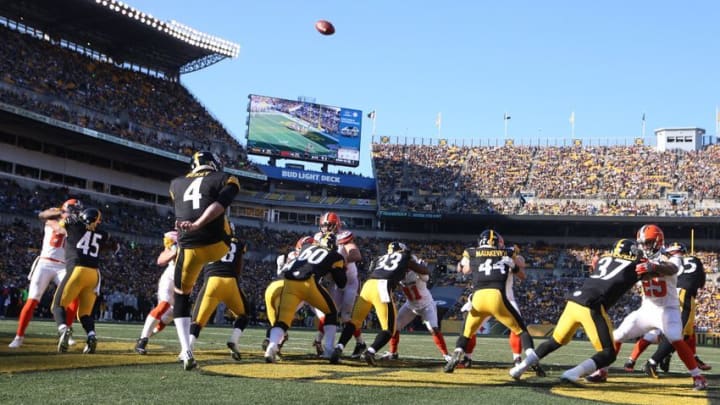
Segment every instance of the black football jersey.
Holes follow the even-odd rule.
[[[175,216],[178,221],[193,221],[199,218],[208,206],[217,201],[222,191],[227,187],[233,187],[232,198],[239,192],[239,182],[236,177],[218,171],[204,170],[196,173],[192,173],[173,179],[170,186],[170,195],[173,201]],[[224,215],[220,215],[202,228],[192,232],[179,232],[178,239],[179,246],[189,248],[208,245],[221,241],[229,241],[230,227]]]
[[[569,294],[568,299],[582,305],[590,307],[601,304],[607,309],[613,306],[639,279],[635,268],[640,261],[631,257],[623,257],[616,255],[605,255],[598,260],[596,270],[584,282],[582,286]]]
[[[391,289],[396,287],[399,282],[404,279],[409,267],[409,264],[412,259],[411,253],[402,251],[403,252],[397,252],[389,253],[379,257],[373,261],[374,265],[369,276],[372,279],[384,279],[389,281],[388,285]]]
[[[484,247],[467,248],[463,253],[463,257],[469,258],[469,266],[472,271],[473,289],[480,289],[492,288],[504,291],[506,283],[509,273],[515,270],[514,260],[508,255],[513,254],[506,249],[499,249]]]
[[[347,281],[345,270],[345,261],[342,255],[335,250],[330,250],[324,247],[317,245],[305,245],[295,258],[291,260],[282,267],[282,277],[289,280],[307,280],[314,274],[316,281],[327,274],[331,274],[335,282],[339,288],[344,288]]]
[[[78,220],[73,218],[68,218],[62,223],[67,232],[65,254],[66,268],[71,269],[76,266],[81,266],[99,269],[99,260],[100,252],[104,245],[108,243],[109,238],[109,234],[105,231],[98,227],[94,231],[87,229],[86,225]]]
[[[683,271],[678,275],[677,287],[685,289],[692,296],[697,296],[697,290],[703,287],[706,281],[706,275],[704,267],[700,259],[694,256],[684,256],[682,259]]]
[[[238,275],[236,271],[238,264],[242,258],[243,253],[244,255],[244,244],[240,243],[237,238],[232,238],[230,242],[228,253],[222,258],[220,260],[208,263],[205,267],[205,277],[217,276],[222,277],[237,277]]]

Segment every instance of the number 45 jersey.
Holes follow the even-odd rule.
[[[581,287],[569,294],[568,300],[572,301],[584,306],[591,307],[598,305],[603,305],[606,310],[612,306],[639,280],[636,270],[636,266],[641,262],[636,256],[612,253],[601,257],[598,261],[594,272],[586,279]]]

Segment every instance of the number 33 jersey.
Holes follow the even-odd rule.
[[[613,306],[639,279],[636,271],[636,267],[640,262],[636,257],[610,254],[603,256],[598,260],[597,265],[593,273],[586,279],[581,287],[569,294],[568,300],[572,301],[584,306],[590,307],[601,304],[607,309]]]
[[[388,285],[389,289],[394,289],[398,284],[404,278],[409,266],[410,261],[413,260],[413,256],[408,252],[395,252],[386,254],[377,258],[374,263],[374,266],[369,277],[371,279],[375,279],[388,280]]]

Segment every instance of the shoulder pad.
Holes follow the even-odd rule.
[[[354,236],[352,232],[350,231],[344,230],[346,231],[341,231],[337,236],[337,243],[340,244],[346,244],[351,242],[354,240]]]

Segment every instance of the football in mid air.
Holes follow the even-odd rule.
[[[322,34],[327,36],[331,35],[335,33],[335,28],[332,23],[326,20],[318,20],[315,24],[315,26],[316,30]]]

